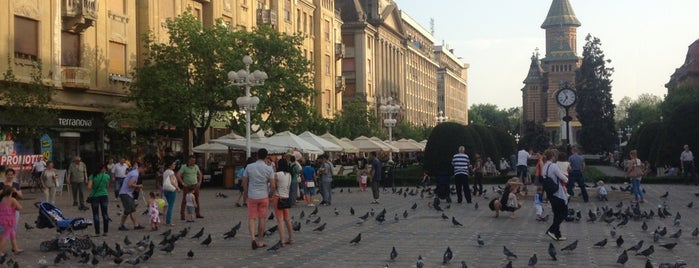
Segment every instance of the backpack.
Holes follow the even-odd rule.
[[[550,163],[548,167],[547,165],[546,171],[543,175],[541,179],[541,183],[543,188],[547,195],[548,196],[553,196],[559,190],[559,186],[558,181],[553,179],[548,176],[548,170],[551,164]]]

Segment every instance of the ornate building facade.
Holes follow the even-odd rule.
[[[523,120],[530,121],[543,124],[550,136],[552,143],[558,143],[565,139],[566,129],[562,118],[565,114],[564,110],[557,103],[555,97],[556,92],[566,83],[575,84],[576,71],[580,68],[581,60],[577,53],[577,35],[576,30],[581,24],[577,18],[568,0],[553,0],[545,20],[540,27],[545,30],[546,40],[545,58],[541,59],[538,50],[532,55],[529,71],[523,82],[525,86],[521,89],[523,101]],[[575,115],[575,105],[568,110],[573,119],[570,124],[571,139],[570,144],[575,144],[575,130],[581,126]]]
[[[453,49],[449,49],[444,45],[439,45],[434,47],[435,59],[438,63],[439,67],[437,70],[437,103],[438,111],[442,111],[444,116],[453,121],[468,125],[468,99],[467,72],[469,65],[464,63],[453,54]]]
[[[676,69],[674,73],[672,74],[669,82],[665,85],[668,90],[673,90],[679,88],[691,86],[695,87],[699,87],[699,39],[698,39],[691,44],[690,43],[688,50],[685,61],[682,66]]]

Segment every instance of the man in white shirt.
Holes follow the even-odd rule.
[[[33,177],[34,179],[39,178],[46,168],[47,164],[44,160],[43,155],[38,157],[40,158],[35,162],[34,161],[32,171]]]
[[[527,184],[531,183],[530,179],[528,175],[528,171],[527,162],[531,155],[530,154],[526,149],[527,148],[523,148],[518,152],[517,157],[517,175],[521,180],[523,183]]]
[[[689,149],[689,147],[686,143],[683,148],[684,149],[682,153],[680,158],[681,162],[681,166],[685,179],[685,184],[689,184],[692,180],[696,186],[697,184],[697,178],[695,170],[694,159],[693,153]]]
[[[126,159],[122,157],[119,162],[119,163],[114,164],[112,170],[111,169],[111,174],[114,179],[115,185],[114,194],[115,192],[115,198],[118,199],[119,197],[119,192],[122,185],[123,181],[127,174],[128,165],[126,163]]]

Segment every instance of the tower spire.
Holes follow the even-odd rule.
[[[577,27],[582,26],[580,22],[577,18],[569,1],[567,0],[553,0],[546,18],[540,28],[546,29],[553,26],[573,26]]]

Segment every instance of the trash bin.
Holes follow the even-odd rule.
[[[223,178],[224,176],[224,185],[223,183],[224,188],[229,189],[233,189],[235,185],[235,181],[234,174],[235,171],[234,166],[224,166]]]

